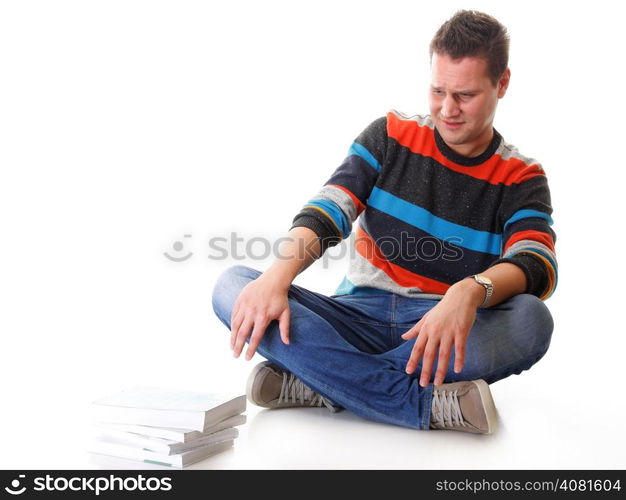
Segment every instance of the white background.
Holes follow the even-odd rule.
[[[623,239],[624,161],[623,24],[614,2],[384,1],[251,2],[131,1],[21,1],[0,2],[0,295],[2,468],[94,468],[85,448],[89,431],[86,410],[90,401],[128,387],[144,384],[212,391],[228,388],[242,393],[251,362],[231,359],[225,328],[211,311],[211,289],[218,274],[236,262],[265,270],[270,260],[209,260],[209,239],[236,231],[242,238],[284,236],[295,213],[320,187],[345,156],[348,146],[366,125],[392,108],[411,114],[427,112],[428,43],[438,26],[459,8],[481,9],[497,17],[510,30],[512,82],[498,109],[496,128],[525,154],[541,160],[551,185],[560,269],[559,288],[548,302],[557,323],[549,353],[533,370],[492,385],[502,429],[492,437],[440,432],[424,433],[364,421],[345,412],[332,416],[321,410],[262,412],[253,407],[234,450],[203,462],[197,467],[625,468],[624,412]],[[345,272],[346,260],[315,264],[295,282],[330,295]],[[194,256],[179,264],[164,258],[177,240]]]

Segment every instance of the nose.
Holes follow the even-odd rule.
[[[444,99],[442,104],[441,111],[442,118],[452,118],[456,116],[460,113],[460,109],[456,101],[453,96],[448,94]]]

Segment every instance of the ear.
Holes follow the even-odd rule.
[[[511,72],[509,68],[507,68],[500,78],[498,82],[498,98],[502,98],[505,95],[509,85],[511,74]]]

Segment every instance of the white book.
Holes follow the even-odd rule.
[[[169,455],[158,453],[133,446],[129,446],[111,438],[101,437],[90,444],[88,451],[92,453],[111,456],[138,461],[150,464],[170,466],[173,467],[184,467],[232,447],[235,440],[227,440],[199,447],[193,449],[179,454]]]
[[[200,439],[185,443],[133,433],[99,427],[100,431],[100,435],[118,441],[119,443],[140,448],[167,455],[171,455],[180,453],[203,446],[237,438],[239,434],[237,429],[233,428],[229,428],[221,430],[215,433],[209,434]]]
[[[246,422],[246,415],[240,414],[226,419],[206,429],[202,432],[188,429],[181,429],[166,427],[158,427],[142,425],[107,423],[102,423],[98,425],[103,428],[126,432],[130,432],[147,436],[166,439],[183,443],[187,443],[199,439],[208,435],[230,427],[236,427],[242,425]]]
[[[135,424],[162,427],[170,427],[194,430],[201,432],[227,418],[244,412],[246,408],[246,395],[236,396],[211,393],[204,393],[152,388],[136,388],[123,391],[108,397],[92,402],[91,408],[93,418],[100,422]]]

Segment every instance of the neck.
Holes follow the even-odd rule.
[[[478,156],[485,152],[492,140],[494,135],[493,126],[489,126],[478,138],[470,143],[455,145],[447,144],[453,151],[462,156],[470,158]]]

